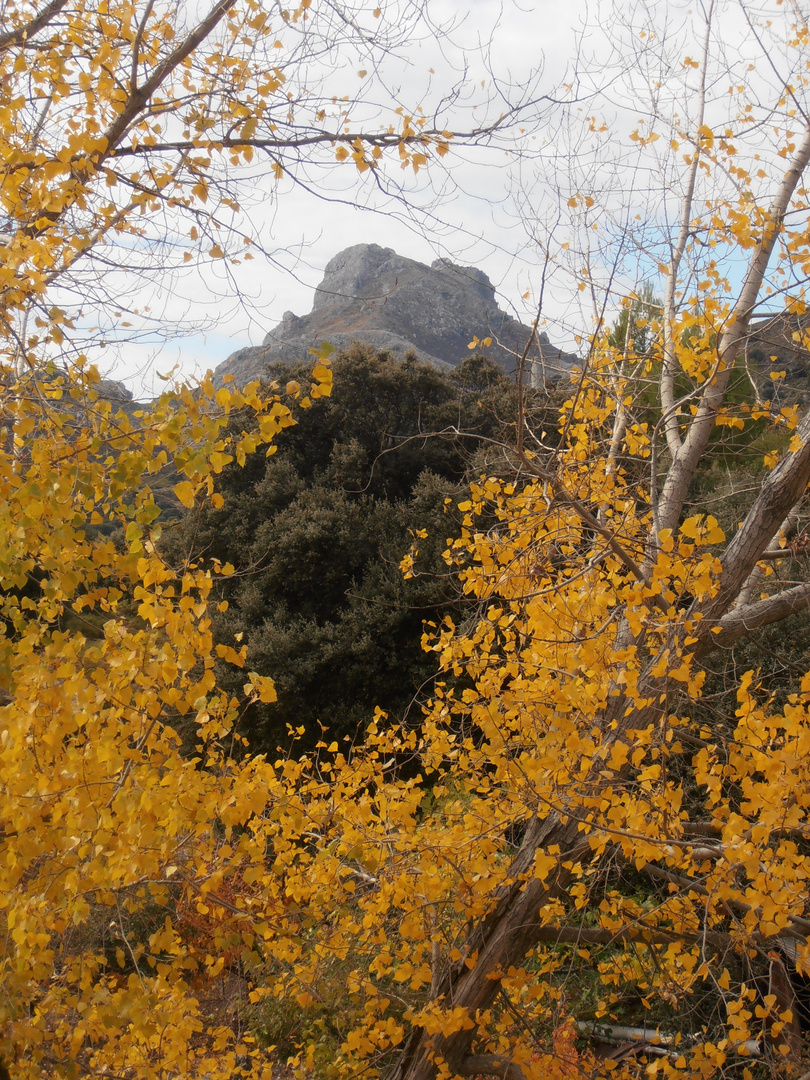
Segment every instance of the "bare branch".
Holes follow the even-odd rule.
[[[810,159],[810,129],[807,129],[773,200],[750,262],[743,284],[718,347],[719,363],[704,389],[694,417],[682,444],[675,454],[664,484],[660,500],[660,521],[663,528],[675,528],[689,486],[708,443],[717,415],[723,403],[734,360],[743,345],[748,328],[774,247],[782,231],[786,211]],[[773,536],[779,523],[775,521],[769,538]]]
[[[765,600],[733,608],[715,624],[715,632],[707,633],[702,636],[696,653],[697,657],[703,656],[717,648],[725,647],[757,629],[777,622],[810,606],[810,583],[805,583],[779,593]]]
[[[671,257],[664,299],[663,322],[663,343],[664,361],[662,369],[660,389],[663,428],[670,451],[674,459],[682,444],[679,426],[678,409],[675,397],[675,377],[678,367],[673,336],[675,321],[675,297],[678,279],[678,274],[692,226],[691,222],[696,183],[701,157],[701,130],[704,124],[706,99],[706,81],[714,4],[712,0],[707,15],[700,72],[699,104],[694,147],[685,193],[682,202],[680,228]]]
[[[130,93],[135,93],[137,89],[137,79],[138,61],[142,42],[148,20],[154,5],[154,0],[148,0],[144,13],[141,19],[132,49],[132,62],[130,78]]]

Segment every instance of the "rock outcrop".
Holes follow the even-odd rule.
[[[215,380],[221,383],[226,374],[232,374],[239,385],[262,376],[270,363],[307,361],[311,350],[326,340],[337,349],[348,347],[353,341],[365,341],[373,347],[400,356],[412,351],[422,360],[443,369],[455,366],[470,354],[469,341],[492,338],[491,346],[481,350],[511,373],[530,338],[530,329],[499,309],[493,286],[484,271],[439,259],[430,266],[398,255],[393,249],[363,243],[343,250],[328,263],[322,282],[316,290],[312,312],[301,317],[287,311],[279,324],[267,334],[262,345],[238,350],[215,370]],[[551,379],[568,372],[579,359],[552,346],[543,332],[534,340],[529,354],[534,382]]]

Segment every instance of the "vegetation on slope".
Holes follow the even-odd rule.
[[[501,441],[513,441],[518,408],[515,382],[482,356],[471,356],[449,375],[411,359],[402,362],[358,346],[333,361],[333,396],[317,400],[279,440],[277,455],[251,457],[243,468],[230,464],[216,480],[222,507],[196,506],[176,528],[167,531],[162,551],[179,568],[189,559],[233,565],[235,573],[217,578],[216,600],[228,606],[214,616],[214,634],[222,644],[245,643],[249,667],[274,679],[278,702],[254,705],[241,726],[254,749],[263,750],[289,743],[288,728],[311,745],[326,727],[334,735],[354,737],[378,707],[402,720],[436,674],[436,657],[422,649],[423,622],[438,623],[452,611],[458,619],[465,602],[442,554],[458,527],[456,504],[463,496],[465,481],[482,470],[507,466]],[[304,378],[300,367],[278,366],[269,373],[280,387]],[[416,541],[419,572],[406,580],[400,564]],[[551,397],[534,404],[555,424]],[[241,677],[223,667],[222,677],[236,685]]]

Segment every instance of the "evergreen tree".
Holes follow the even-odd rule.
[[[236,573],[217,580],[218,601],[228,605],[215,616],[214,633],[220,643],[233,645],[235,638],[248,646],[247,666],[274,679],[279,701],[271,704],[254,703],[241,728],[255,750],[270,749],[289,741],[288,730],[302,732],[305,745],[318,740],[322,728],[353,738],[379,706],[396,718],[420,716],[411,704],[431,685],[437,658],[421,649],[422,622],[436,622],[466,602],[442,557],[448,537],[457,533],[456,504],[463,495],[465,477],[493,468],[491,446],[508,439],[518,411],[515,385],[496,365],[480,356],[471,356],[449,375],[409,358],[402,362],[358,346],[334,359],[334,393],[317,401],[279,439],[277,456],[252,455],[243,469],[231,464],[218,479],[222,508],[196,507],[167,537],[164,550],[177,567],[196,555],[234,565]],[[304,379],[299,366],[277,365],[268,373],[279,386]],[[417,573],[406,580],[400,565],[415,541],[418,548]],[[222,679],[239,685],[242,673],[222,664]],[[546,403],[551,428],[555,421],[550,403]]]

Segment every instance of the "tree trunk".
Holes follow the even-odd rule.
[[[541,913],[545,904],[566,887],[572,871],[563,869],[562,863],[574,863],[585,856],[590,849],[575,820],[562,821],[556,813],[532,824],[511,869],[512,883],[504,888],[493,910],[473,931],[466,945],[467,957],[448,970],[442,982],[441,995],[447,1008],[464,1008],[471,1018],[491,1006],[500,988],[501,974],[521,964],[527,953],[539,943],[543,926]],[[421,1028],[413,1028],[389,1080],[433,1080],[439,1057],[445,1062],[452,1074],[469,1075],[475,1061],[475,1070],[514,1078],[514,1065],[495,1056],[476,1055],[468,1062],[476,1027],[446,1035],[429,1035]],[[540,845],[557,844],[564,855],[552,880],[542,881],[529,877],[535,853]]]
[[[468,935],[463,960],[449,967],[439,982],[434,999],[449,1008],[463,1008],[471,1019],[491,1007],[500,987],[502,974],[519,965],[543,937],[543,906],[566,889],[572,874],[570,867],[589,856],[591,848],[577,821],[555,812],[532,822],[510,869],[509,884],[502,888],[491,911]],[[798,446],[768,475],[762,489],[723,557],[723,573],[718,594],[694,605],[690,615],[700,612],[704,617],[697,631],[693,626],[690,650],[696,656],[713,649],[717,637],[711,629],[731,631],[723,622],[749,573],[789,510],[804,493],[810,480],[810,410],[796,429]],[[431,1035],[418,1026],[412,1030],[389,1080],[434,1080],[440,1058],[452,1074],[465,1075],[487,1072],[517,1080],[516,1066],[497,1055],[470,1055],[478,1026],[444,1035]],[[640,685],[646,687],[640,698],[648,703],[641,708],[633,707],[624,694],[617,693],[595,725],[601,728],[605,748],[624,738],[628,729],[643,728],[658,716],[669,694],[679,695],[681,688],[665,676],[654,678],[648,672],[658,658],[651,657]],[[555,873],[546,881],[533,878],[532,870],[537,849],[555,844],[561,853]],[[597,790],[599,784],[598,765],[582,787]],[[687,635],[683,624],[672,629],[682,638]],[[754,603],[749,617],[754,618],[759,605]],[[801,603],[807,603],[807,594],[802,587]],[[636,639],[643,648],[643,630]]]

